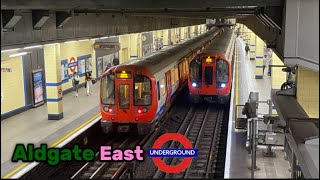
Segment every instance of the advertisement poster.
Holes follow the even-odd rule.
[[[91,72],[92,70],[92,63],[91,58],[87,58],[86,61],[85,66],[86,64],[86,72]]]
[[[109,68],[112,67],[112,61],[114,57],[114,54],[111,54],[103,56],[103,71],[105,71]]]
[[[78,75],[80,76],[84,75],[85,71],[85,59],[80,59],[82,60],[78,60],[78,69],[77,67],[78,71]]]
[[[103,70],[102,61],[102,57],[98,57],[97,60],[97,76],[100,76],[102,74]]]
[[[68,81],[69,76],[68,75],[68,61],[66,60],[62,60],[61,63],[61,79],[63,82]]]
[[[43,102],[43,90],[42,75],[42,71],[36,71],[38,72],[33,72],[33,83],[34,99],[34,104],[39,104],[37,103]]]

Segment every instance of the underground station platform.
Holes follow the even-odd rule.
[[[45,1],[33,0],[22,3],[3,0],[1,7],[2,24],[1,63],[1,178],[6,179],[24,178],[85,179],[97,178],[108,179],[209,179],[216,178],[231,179],[235,178],[252,179],[258,178],[275,179],[319,179],[319,52],[319,29],[314,22],[319,20],[319,2],[315,0],[277,1],[206,1],[164,1],[151,3],[145,0],[119,1],[113,3],[80,1]]]

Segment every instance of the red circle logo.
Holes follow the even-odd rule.
[[[192,161],[192,157],[185,157],[181,163],[177,165],[173,166],[168,165],[164,162],[162,161],[160,157],[154,157],[153,160],[156,166],[162,171],[166,173],[179,173],[183,171],[190,165]],[[159,137],[155,142],[152,148],[159,149],[160,149],[162,145],[168,141],[173,140],[180,142],[183,146],[185,148],[189,148],[189,149],[193,148],[191,143],[190,142],[186,137],[181,134],[177,133],[166,133]]]
[[[69,64],[70,62],[70,64],[74,64],[76,61],[74,57],[71,57],[70,60]],[[71,72],[74,72],[75,71],[76,65],[71,65],[70,68]]]

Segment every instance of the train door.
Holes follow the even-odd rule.
[[[132,105],[133,99],[133,83],[131,78],[125,79],[119,79],[119,76],[116,77],[118,78],[115,82],[116,95],[116,99],[118,99],[117,109],[116,113],[117,117],[117,120],[120,122],[126,123],[134,121],[133,114],[133,103]]]
[[[203,73],[202,79],[203,77],[202,84],[202,93],[210,94],[214,93],[216,83],[215,82],[215,64],[210,56],[206,57],[204,57],[204,61],[202,64],[202,75]]]
[[[171,79],[171,74],[170,70],[165,73],[166,79],[167,95],[166,102],[166,106],[170,105],[171,96],[172,92]]]

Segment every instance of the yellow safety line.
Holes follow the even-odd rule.
[[[81,125],[67,134],[65,135],[61,138],[55,142],[50,146],[49,147],[49,148],[54,147],[66,139],[77,131],[79,130],[88,124],[99,116],[100,116],[100,113],[97,114]],[[28,164],[30,163],[24,163],[19,166],[3,177],[5,179],[9,178],[10,177],[18,171],[20,170]]]

